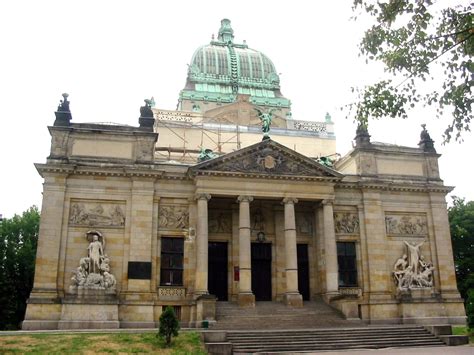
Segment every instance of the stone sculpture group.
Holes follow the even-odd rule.
[[[115,288],[116,282],[115,277],[110,272],[110,261],[108,257],[104,252],[105,246],[104,238],[100,232],[96,231],[90,231],[85,234],[90,243],[88,247],[88,256],[80,259],[79,266],[74,272],[73,276],[71,279],[72,283],[70,287],[74,290],[78,288],[87,289],[109,290]]]
[[[409,243],[404,241],[407,247],[408,252],[396,261],[394,267],[393,274],[398,290],[403,291],[415,288],[428,288],[433,286],[433,274],[434,266],[430,263],[426,262],[421,253],[420,249],[424,242],[417,244],[415,242]]]

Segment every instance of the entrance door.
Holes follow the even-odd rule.
[[[227,242],[209,242],[208,245],[208,287],[209,293],[216,296],[218,301],[228,301],[228,261]]]
[[[308,248],[308,244],[297,244],[297,251],[298,273],[298,286],[299,292],[302,296],[303,300],[310,300],[309,279],[309,269]]]
[[[272,255],[271,248],[271,244],[267,243],[251,243],[251,260],[252,290],[255,296],[255,301],[271,301],[272,293],[271,286],[271,261]]]

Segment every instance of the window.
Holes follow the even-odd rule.
[[[352,287],[357,286],[357,274],[356,257],[355,242],[337,242],[338,267],[339,269],[339,287]]]
[[[181,238],[177,238],[161,237],[161,271],[160,284],[163,286],[173,285],[178,286],[183,286],[183,260],[184,240]]]

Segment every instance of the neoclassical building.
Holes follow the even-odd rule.
[[[341,311],[349,319],[359,319],[371,323],[465,323],[464,305],[457,290],[445,198],[452,188],[444,185],[438,170],[438,155],[424,127],[417,148],[371,142],[366,127],[360,126],[356,132],[354,149],[342,158],[336,154],[334,125],[329,115],[318,122],[293,119],[290,101],[281,94],[276,68],[267,55],[235,42],[229,20],[222,21],[218,37],[195,51],[188,70],[186,86],[179,95],[179,111],[152,108],[149,99],[141,109],[138,127],[73,122],[66,94],[49,129],[52,138],[51,151],[45,163],[35,165],[45,181],[34,285],[29,299],[23,329],[155,327],[164,306],[173,305],[184,326],[200,327],[203,321],[217,321],[215,309],[219,302],[230,301],[242,307],[254,307],[258,301],[282,302],[290,307],[301,307],[307,301],[324,302]],[[270,131],[262,138],[262,122],[270,123]]]

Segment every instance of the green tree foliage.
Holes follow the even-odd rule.
[[[367,14],[374,21],[374,25],[367,29],[359,46],[361,55],[368,61],[382,62],[386,71],[391,79],[384,80],[364,88],[352,89],[357,92],[357,102],[348,105],[350,115],[354,115],[360,123],[367,124],[368,118],[398,117],[407,119],[407,111],[419,104],[436,105],[439,118],[446,108],[452,111],[452,119],[448,124],[444,134],[445,141],[449,142],[453,135],[459,139],[463,131],[469,131],[470,123],[473,117],[472,110],[473,97],[472,92],[474,65],[472,58],[474,51],[474,38],[473,15],[474,3],[442,8],[443,3],[430,0],[353,0],[353,10]],[[431,89],[424,92],[419,91],[419,83],[430,79]]]
[[[159,319],[159,336],[164,337],[166,341],[167,346],[171,345],[171,340],[172,336],[178,336],[178,332],[180,327],[179,322],[176,316],[172,307],[167,306],[164,311],[161,315]]]
[[[457,281],[459,290],[466,303],[466,310],[470,322],[470,326],[474,328],[474,201],[467,202],[463,199],[457,197],[453,197],[453,206],[448,210],[452,240]]]
[[[26,303],[33,285],[34,272],[40,217],[37,207],[33,206],[22,214],[21,216],[17,215],[10,219],[4,219],[0,224],[0,329],[4,330],[15,329],[19,329],[20,325],[24,318],[26,307]]]

